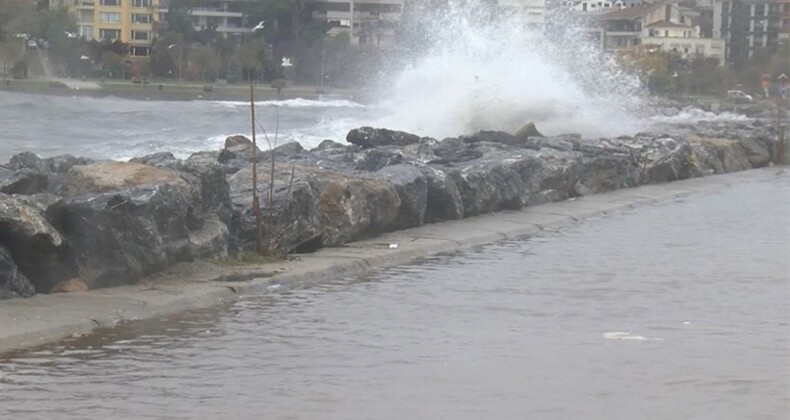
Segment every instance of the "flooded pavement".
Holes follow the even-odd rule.
[[[418,264],[387,269],[367,276],[342,279],[318,287],[244,299],[228,307],[192,312],[175,317],[129,324],[87,337],[0,358],[0,418],[158,418],[377,419],[444,418],[451,419],[508,418],[785,419],[790,409],[790,177],[786,173],[772,180],[750,183],[656,207],[644,207],[625,214],[587,221],[554,232],[427,259]]]

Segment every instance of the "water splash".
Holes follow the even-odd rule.
[[[391,115],[381,121],[381,125],[440,138],[468,133],[483,129],[514,131],[527,122],[535,122],[542,131],[552,134],[578,132],[588,136],[615,135],[638,131],[640,123],[634,112],[641,102],[638,78],[622,71],[581,33],[569,30],[548,34],[524,24],[517,16],[487,19],[485,6],[467,3],[463,6],[450,5],[438,15],[428,14],[418,23],[431,40],[425,48],[411,48],[420,51],[409,58],[410,64],[400,71],[391,87],[383,90]]]

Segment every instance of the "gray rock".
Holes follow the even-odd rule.
[[[378,129],[370,127],[363,127],[351,130],[348,134],[346,140],[352,144],[358,145],[364,149],[382,146],[402,146],[419,143],[421,140],[419,136],[404,132],[385,129]]]
[[[397,148],[389,147],[378,147],[376,148],[363,150],[353,155],[353,168],[356,170],[374,172],[386,167],[393,165],[401,164],[404,160],[404,156]]]
[[[436,144],[431,149],[436,158],[431,161],[431,163],[455,163],[471,161],[483,157],[483,153],[477,149],[477,145],[466,142],[460,139],[452,138],[447,138]]]
[[[270,206],[268,174],[260,170],[258,192],[260,198],[264,237],[267,246],[283,252],[312,249],[317,247],[339,245],[353,240],[371,236],[384,231],[393,229],[399,213],[400,197],[395,188],[387,181],[297,165],[277,164],[275,174],[274,194]],[[252,205],[252,168],[245,168],[230,177],[231,196],[234,206],[234,219],[231,229],[236,247],[250,249],[254,245],[255,229],[255,217]]]
[[[58,174],[65,173],[74,166],[79,165],[85,165],[95,163],[95,160],[84,157],[77,157],[67,154],[44,159],[45,163],[51,172]]]
[[[640,160],[643,169],[640,178],[641,183],[645,184],[652,183],[661,183],[690,178],[695,173],[694,163],[692,157],[693,150],[687,141],[677,140],[670,137],[662,137],[647,142],[642,149]]]
[[[516,133],[514,137],[520,143],[526,143],[530,137],[545,137],[537,128],[534,123],[531,122],[526,124],[520,129]]]
[[[375,174],[390,182],[395,188],[400,198],[400,207],[398,212],[398,216],[391,229],[403,229],[420,226],[424,224],[428,200],[428,189],[426,177],[420,169],[415,166],[407,164],[400,164],[392,166],[386,166]]]
[[[161,168],[173,168],[177,166],[178,160],[172,153],[168,152],[158,152],[156,153],[150,154],[140,157],[136,157],[129,160],[129,162],[136,163],[140,163],[149,165]]]
[[[46,174],[34,169],[25,168],[14,170],[9,170],[0,168],[0,192],[8,194],[35,194],[45,191],[49,185],[49,179]]]
[[[49,167],[43,160],[36,155],[30,152],[22,152],[11,157],[8,166],[11,170],[28,169],[38,172],[45,173],[49,172]]]
[[[35,295],[35,287],[17,267],[6,248],[0,245],[0,300],[17,297],[29,297]]]
[[[473,143],[484,142],[499,143],[514,146],[524,143],[517,140],[516,137],[506,132],[498,131],[492,131],[482,130],[470,136],[463,136],[458,139],[466,143]]]
[[[69,177],[64,187],[66,198],[49,211],[53,223],[69,243],[68,256],[80,278],[91,288],[133,283],[143,276],[160,270],[175,262],[210,256],[220,257],[226,254],[228,230],[216,227],[222,223],[212,214],[202,211],[202,186],[197,176],[187,176],[177,171],[157,168],[139,163],[109,162],[75,167],[69,171]]]
[[[0,193],[0,243],[8,252],[21,273],[35,285],[36,290],[47,293],[52,285],[67,278],[73,277],[74,271],[68,261],[66,245],[63,236],[50,224],[45,214],[59,201],[56,197],[45,194],[33,196],[14,196]]]
[[[457,186],[451,177],[444,171],[428,166],[424,166],[420,168],[425,176],[427,185],[426,210],[425,219],[429,222],[460,219],[464,217],[464,204]]]

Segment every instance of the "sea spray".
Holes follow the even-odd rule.
[[[419,19],[406,29],[422,33],[414,45],[406,45],[412,53],[403,56],[403,68],[387,74],[395,74],[394,79],[381,88],[384,108],[390,113],[377,124],[439,138],[464,134],[484,129],[514,131],[527,122],[535,122],[545,133],[578,132],[588,136],[609,136],[638,131],[641,124],[636,112],[641,103],[642,92],[637,78],[620,70],[612,59],[603,54],[583,33],[568,28],[550,33],[523,23],[518,16],[493,16],[487,6],[472,2],[461,5],[451,3],[432,13],[413,13],[411,18]]]

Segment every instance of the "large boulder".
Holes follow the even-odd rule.
[[[519,169],[519,173],[525,185],[525,190],[522,200],[525,205],[534,205],[567,199],[574,194],[574,188],[580,178],[582,169],[582,156],[576,152],[566,152],[547,148],[535,152],[526,150],[521,161],[513,161],[512,165]]]
[[[251,160],[253,152],[262,153],[261,148],[254,149],[256,148],[253,144],[252,140],[242,135],[234,135],[226,138],[224,147],[219,157],[220,161],[223,162],[233,159],[238,159]]]
[[[386,167],[403,163],[404,159],[403,153],[395,147],[377,147],[360,151],[354,154],[353,161],[354,165],[354,169],[361,171],[367,171],[374,172]]]
[[[29,297],[35,294],[35,287],[19,269],[11,257],[10,253],[4,246],[0,245],[0,300],[9,298],[20,297]]]
[[[582,168],[578,182],[574,188],[575,195],[582,195],[603,192],[628,187],[633,187],[639,185],[640,181],[641,168],[639,164],[639,152],[622,142],[630,140],[629,137],[624,139],[611,141],[603,139],[599,140],[578,140],[576,149],[582,152]]]
[[[274,196],[269,201],[269,168],[258,168],[258,178],[257,193],[259,205],[259,215],[261,222],[261,234],[265,235],[264,242],[265,247],[273,251],[284,252],[317,248],[322,245],[320,226],[317,211],[318,197],[310,184],[309,175],[303,172],[300,166],[297,173],[295,166],[293,181],[291,177],[290,168],[283,165],[276,165],[275,170]],[[233,207],[232,221],[230,227],[232,248],[238,250],[250,250],[255,248],[256,230],[256,214],[253,202],[252,167],[247,167],[228,177],[230,196]]]
[[[268,167],[265,172],[259,168],[257,193],[260,201],[263,235],[267,246],[283,252],[312,249],[322,246],[340,245],[352,240],[368,237],[384,231],[394,229],[401,203],[399,194],[393,185],[384,180],[362,177],[354,174],[323,170],[312,167],[276,164],[275,172],[274,195],[269,199]],[[236,247],[249,249],[254,246],[255,230],[255,214],[252,204],[252,168],[246,168],[228,177],[235,212],[231,229]]]
[[[545,137],[537,128],[534,123],[531,122],[526,124],[520,129],[516,132],[514,137],[518,142],[523,144],[527,142],[531,137]]]
[[[463,136],[459,139],[466,143],[473,143],[484,142],[499,143],[514,146],[521,144],[517,141],[516,137],[506,132],[498,131],[482,130],[470,136]]]
[[[11,170],[0,168],[0,192],[8,194],[34,194],[46,191],[49,185],[49,180],[47,175],[39,170],[26,168]]]
[[[445,164],[465,162],[481,158],[483,154],[478,148],[477,142],[466,142],[460,139],[454,138],[447,138],[432,146],[431,150],[436,157],[430,163],[439,164]]]
[[[428,187],[426,178],[422,171],[414,165],[404,164],[397,164],[399,165],[388,166],[377,172],[376,175],[390,182],[395,188],[400,198],[400,206],[397,218],[393,225],[393,229],[404,229],[423,225],[425,221],[425,217],[427,209],[428,195]]]
[[[401,131],[395,131],[382,128],[378,129],[371,127],[362,127],[360,128],[351,130],[347,135],[346,139],[349,143],[357,145],[364,149],[382,146],[404,146],[418,143],[422,140],[419,136]]]
[[[79,165],[85,165],[95,163],[95,160],[84,157],[76,157],[67,153],[66,155],[60,155],[44,159],[44,162],[52,173],[65,173],[74,166]]]
[[[641,150],[640,163],[643,169],[640,178],[641,184],[662,183],[690,178],[695,172],[693,149],[688,142],[668,137],[660,137],[646,140]]]
[[[183,176],[179,171],[158,168],[140,163],[106,162],[71,168],[63,189],[66,194],[64,200],[49,211],[53,223],[69,243],[69,256],[80,278],[91,288],[131,283],[143,276],[160,270],[175,262],[204,257],[223,257],[226,253],[228,232],[213,215],[201,212],[202,186],[196,177]]]
[[[194,177],[200,185],[200,200],[196,208],[200,211],[202,215],[207,216],[212,214],[217,216],[223,223],[229,226],[231,222],[233,213],[232,202],[230,196],[230,189],[223,166],[215,161],[207,159],[197,158],[194,155],[184,161],[179,163],[177,167],[182,173],[182,178],[195,184],[190,176]]]
[[[73,276],[74,272],[68,258],[66,245],[62,236],[47,220],[46,213],[59,203],[59,198],[46,194],[31,196],[15,196],[0,193],[0,245],[4,247],[21,273],[35,285],[36,290],[47,293],[52,285],[66,278]]]
[[[12,170],[29,169],[39,172],[46,173],[50,171],[49,167],[44,160],[43,160],[36,155],[30,152],[22,152],[11,157],[11,158],[7,166]]]
[[[151,154],[143,156],[130,159],[129,162],[133,163],[137,163],[144,164],[161,168],[173,168],[177,165],[179,161],[172,153],[168,152],[159,152]]]
[[[445,171],[429,166],[421,166],[421,170],[426,178],[427,190],[425,221],[431,222],[460,219],[464,217],[464,204],[459,190],[455,182]]]

